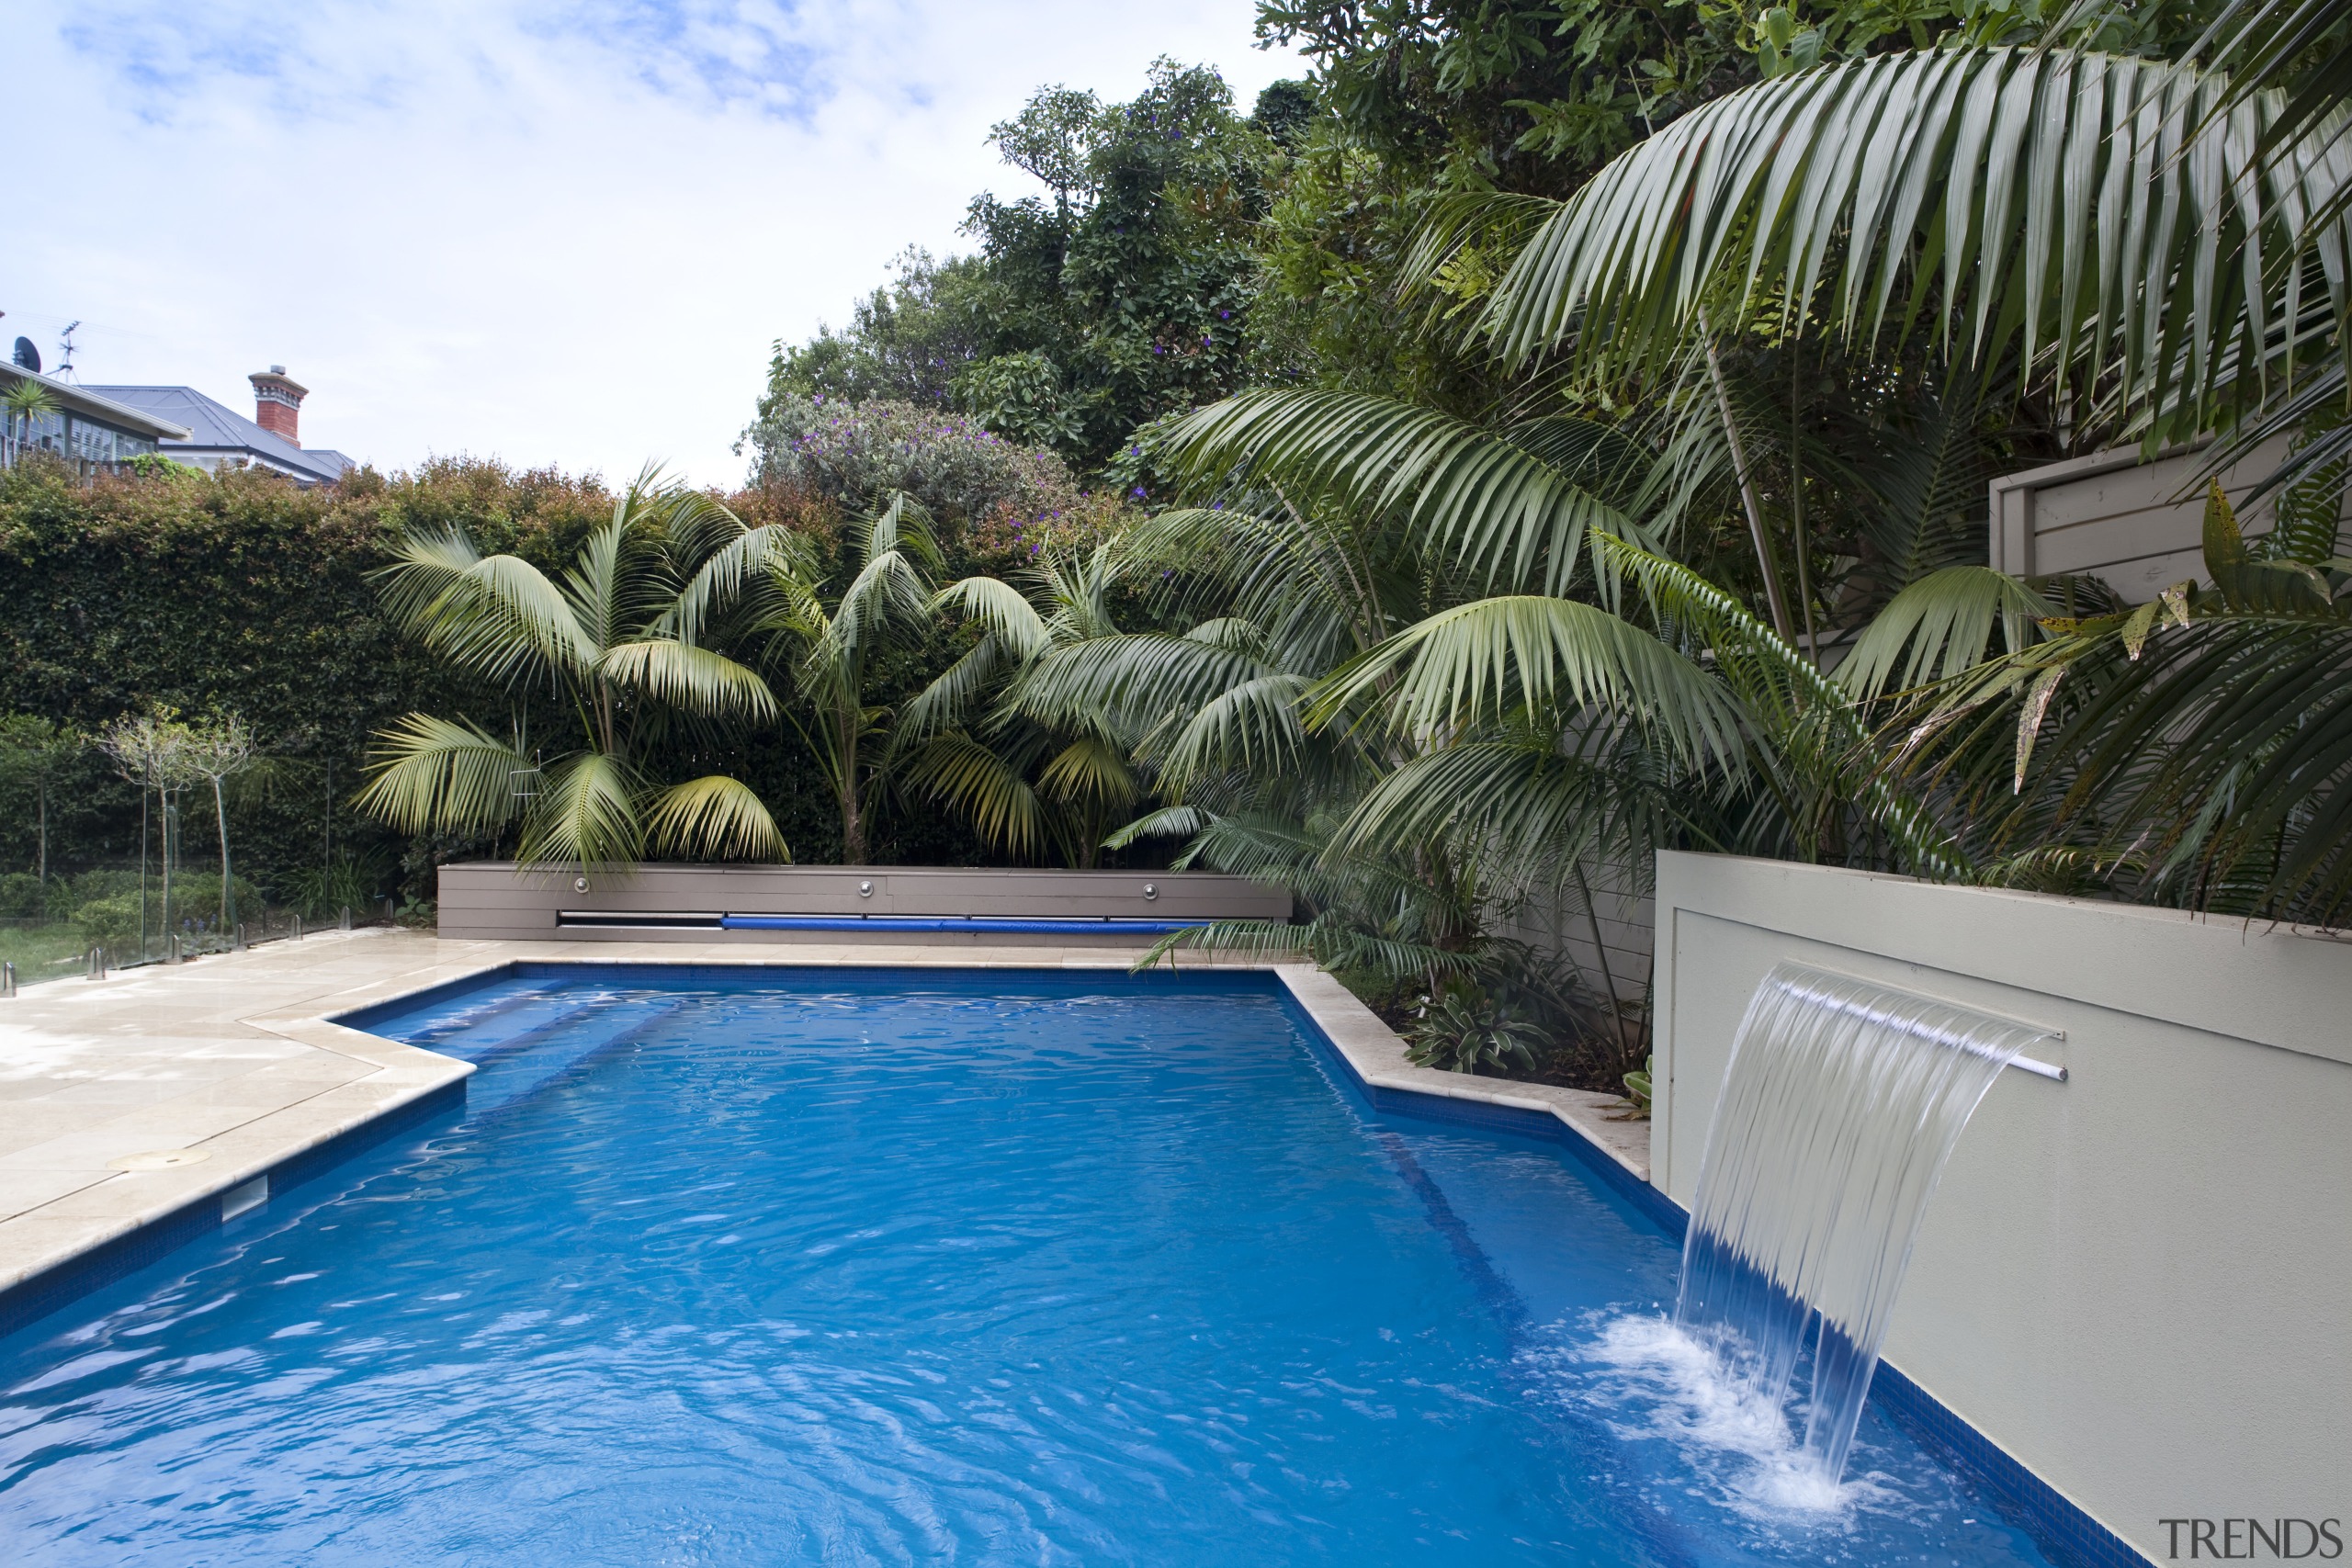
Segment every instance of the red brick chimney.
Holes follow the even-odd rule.
[[[256,400],[255,423],[299,448],[299,409],[309,389],[288,378],[283,365],[275,365],[266,372],[250,375]]]

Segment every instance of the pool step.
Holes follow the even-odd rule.
[[[408,1043],[446,1055],[478,1063],[556,1029],[594,1008],[602,998],[567,995],[554,982],[505,998],[453,1027],[438,1028],[409,1037]]]
[[[597,998],[571,1009],[563,1019],[535,1032],[531,1038],[483,1063],[467,1085],[467,1113],[469,1119],[483,1116],[534,1094],[601,1053],[619,1045],[679,1010],[682,1000],[649,1005],[640,1000]]]

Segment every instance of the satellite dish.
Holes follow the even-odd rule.
[[[29,338],[19,335],[15,341],[13,355],[14,362],[18,367],[36,373],[40,372],[42,361],[37,347]]]

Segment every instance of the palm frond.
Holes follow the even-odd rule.
[[[1577,862],[1645,865],[1658,848],[1707,838],[1683,802],[1695,799],[1696,779],[1652,765],[1650,757],[1613,755],[1606,741],[1587,755],[1540,731],[1525,730],[1421,752],[1382,778],[1360,800],[1332,841],[1341,851],[1371,851],[1394,843],[1425,843],[1457,835],[1483,848],[1508,883],[1523,889],[1560,876]]]
[[[1177,432],[1182,459],[1196,475],[1246,470],[1251,479],[1331,496],[1353,510],[1400,514],[1437,550],[1453,557],[1493,583],[1537,586],[1555,593],[1569,582],[1588,528],[1623,526],[1624,517],[1570,470],[1546,459],[1544,453],[1576,455],[1595,475],[1615,477],[1591,459],[1604,448],[1598,436],[1584,447],[1566,444],[1556,420],[1521,442],[1420,405],[1363,394],[1295,389],[1261,389],[1243,393],[1188,416]]]
[[[1907,759],[1914,773],[1952,795],[1989,849],[2007,859],[2064,847],[2079,852],[2142,897],[2236,914],[2337,926],[2352,916],[2352,609],[2325,614],[2234,607],[2211,591],[2186,600],[2186,626],[2171,612],[2100,617],[2012,659],[1996,661],[1918,701],[1939,728]]]
[[[499,827],[516,818],[521,803],[515,789],[515,776],[533,766],[515,748],[494,739],[470,724],[412,712],[376,734],[368,761],[369,780],[354,805],[406,834],[473,832]]]
[[[940,591],[933,603],[936,607],[955,611],[978,623],[1016,659],[1025,659],[1044,650],[1051,638],[1046,621],[1023,594],[998,579],[984,576],[962,579]]]
[[[1686,758],[1733,766],[1744,750],[1741,716],[1722,688],[1688,659],[1648,633],[1601,608],[1574,601],[1532,595],[1480,600],[1438,613],[1334,671],[1311,694],[1310,720],[1320,725],[1368,701],[1385,710],[1391,726],[1418,734],[1449,734],[1521,707],[1551,715],[1599,707],[1659,732]]]
[[[892,491],[887,502],[870,515],[865,530],[862,555],[868,563],[886,555],[899,554],[918,567],[936,570],[942,559],[931,515],[922,504],[904,491]]]
[[[711,513],[679,502],[688,543],[680,549],[682,557],[695,563],[669,614],[658,629],[674,632],[683,641],[696,641],[718,607],[748,599],[779,576],[808,578],[816,571],[816,556],[806,539],[776,524],[749,529],[716,501],[695,494],[694,500],[707,504]],[[733,524],[736,533],[725,533],[726,524]]]
[[[1203,704],[1162,741],[1157,760],[1168,792],[1182,793],[1189,783],[1205,773],[1234,770],[1261,773],[1277,773],[1295,758],[1306,740],[1298,708],[1309,684],[1305,677],[1276,672],[1239,681]]]
[[[1155,723],[1172,714],[1190,712],[1243,682],[1273,673],[1260,660],[1180,636],[1156,632],[1092,638],[1052,649],[1034,662],[1007,696],[1007,707],[1047,725],[1100,723],[1108,717],[1121,725]]]
[[[1039,776],[1037,789],[1046,796],[1067,802],[1083,802],[1115,809],[1129,806],[1139,796],[1138,785],[1124,754],[1094,736],[1082,736],[1065,746],[1050,759]]]
[[[1017,665],[1003,645],[992,635],[963,655],[901,706],[893,733],[894,744],[903,749],[921,745],[949,729],[969,723]]]
[[[756,793],[738,780],[713,774],[654,791],[644,818],[644,837],[648,847],[658,853],[674,851],[697,857],[719,860],[790,861],[792,856],[774,818]]]
[[[1160,837],[1191,838],[1203,830],[1212,819],[1200,807],[1180,804],[1164,807],[1137,818],[1122,826],[1104,840],[1102,847],[1119,851],[1145,838]]]
[[[1044,808],[1035,790],[1004,759],[967,735],[952,733],[936,736],[909,755],[901,767],[901,778],[908,788],[920,790],[966,818],[985,843],[1020,859],[1036,855],[1045,839]]]
[[[1704,647],[1747,722],[1764,735],[1776,761],[1767,782],[1779,787],[1781,809],[1792,815],[1823,816],[1852,807],[1873,832],[1883,833],[1896,847],[1907,870],[1943,880],[1967,879],[1973,870],[1964,849],[1922,798],[1896,780],[1840,687],[1723,590],[1681,565],[1612,536],[1598,536],[1594,555],[1607,592],[1613,598],[1621,578],[1635,582],[1657,619]]]
[[[463,535],[454,532],[405,535],[390,547],[394,562],[375,573],[388,608],[397,621],[437,652],[510,686],[550,671],[582,671],[594,662],[601,649],[563,591],[531,564],[513,556],[482,557]]]
[[[562,760],[548,769],[544,786],[526,818],[519,859],[532,863],[573,864],[584,868],[621,868],[643,859],[645,834],[638,806],[641,786],[625,758],[588,750]]]
[[[1499,283],[1487,324],[1500,350],[1519,363],[1566,343],[1586,367],[1660,367],[1690,339],[1702,311],[1716,301],[1718,330],[1806,313],[1866,342],[1922,317],[1950,357],[1991,365],[2011,351],[2045,372],[2063,403],[2112,370],[2154,440],[2193,437],[2226,395],[2251,402],[2283,364],[2281,333],[2294,312],[2291,256],[2314,257],[2340,316],[2346,301],[2345,232],[2304,233],[2303,219],[2344,188],[2352,153],[2338,139],[2257,170],[2245,158],[2279,107],[2264,97],[2217,113],[2228,81],[2192,65],[2066,51],[1964,48],[1871,56],[1772,79],[1703,105],[1614,160],[1552,216]]]
[[[616,686],[691,712],[711,716],[740,715],[755,719],[772,718],[777,711],[775,699],[765,682],[753,670],[713,650],[676,640],[650,639],[626,641],[606,650],[594,665],[596,672]]]
[[[1908,688],[1928,679],[1949,680],[1984,660],[1996,626],[2000,626],[2006,649],[2016,652],[2035,638],[2037,623],[2057,613],[2030,584],[1982,566],[1953,566],[1932,573],[1904,589],[1875,616],[1836,674],[1840,684],[1864,699],[1877,697],[1893,685]]]

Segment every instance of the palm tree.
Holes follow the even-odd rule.
[[[933,621],[930,579],[941,561],[928,515],[910,496],[896,491],[854,534],[851,579],[828,609],[822,578],[806,553],[776,557],[770,564],[766,581],[775,605],[760,626],[782,646],[796,693],[808,712],[786,707],[784,715],[806,740],[827,777],[840,815],[843,863],[865,864],[869,852],[868,825],[890,753],[886,743],[891,716],[888,706],[875,703],[871,688],[888,653],[910,646]]]
[[[959,613],[979,632],[976,644],[906,705],[893,741],[903,780],[964,817],[991,847],[1024,859],[1050,850],[1061,863],[1085,869],[1095,866],[1107,837],[1131,815],[1147,789],[1142,772],[1129,753],[1140,738],[1103,705],[1041,717],[1023,707],[1026,682],[1050,656],[1091,639],[1121,636],[1109,606],[1124,564],[1115,546],[1106,542],[1080,556],[1048,552],[1028,569],[1036,602],[1000,579],[974,576],[946,586],[934,599],[934,608]]]
[[[19,449],[29,440],[33,422],[56,412],[57,404],[50,389],[27,377],[18,380],[0,396],[0,411],[6,411],[6,427],[0,434],[6,434],[9,446]]]
[[[1712,769],[1718,780],[1739,768],[1746,738],[1736,707],[1700,667],[1651,632],[1567,592],[1590,579],[1590,547],[1640,494],[1650,457],[1611,428],[1577,420],[1527,420],[1504,434],[1394,400],[1329,393],[1260,391],[1202,411],[1178,433],[1204,504],[1150,518],[1114,547],[1120,570],[1153,590],[1155,626],[1039,643],[1001,701],[1040,725],[1095,723],[1125,740],[1137,773],[1166,804],[1112,835],[1114,847],[1154,834],[1188,840],[1178,862],[1278,881],[1293,889],[1310,918],[1304,928],[1227,921],[1168,943],[1306,951],[1387,987],[1527,984],[1532,957],[1498,935],[1498,923],[1546,885],[1576,881],[1581,859],[1633,855],[1678,819],[1669,786]]]
[[[719,719],[772,719],[778,705],[757,672],[704,645],[711,622],[775,578],[806,569],[807,545],[783,526],[749,527],[712,498],[663,482],[650,468],[616,501],[611,518],[586,539],[571,566],[554,578],[515,555],[484,555],[460,532],[425,532],[401,538],[379,578],[391,614],[436,654],[524,697],[545,693],[571,723],[573,745],[546,761],[520,734],[501,740],[470,721],[412,713],[379,734],[359,806],[401,831],[479,833],[517,828],[519,860],[607,867],[665,850],[719,858],[789,857],[769,811],[749,786],[723,774],[663,784],[653,776],[654,758]]]

